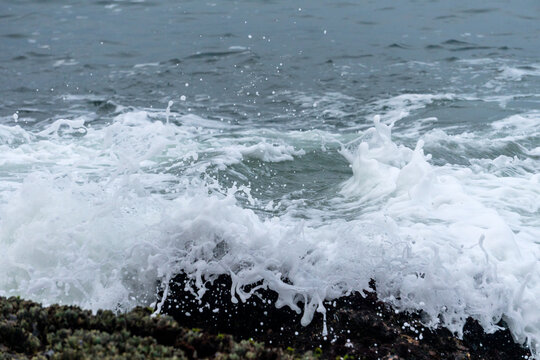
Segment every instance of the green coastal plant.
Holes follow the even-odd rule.
[[[16,297],[0,297],[0,360],[9,359],[59,359],[66,360],[103,358],[107,359],[178,359],[211,358],[232,360],[237,359],[293,359],[281,349],[270,349],[252,339],[235,342],[232,336],[224,334],[213,335],[205,333],[201,328],[186,329],[181,327],[174,319],[165,315],[152,317],[152,308],[138,307],[127,313],[116,314],[108,310],[100,310],[94,315],[89,311],[73,306],[54,305],[47,307]]]

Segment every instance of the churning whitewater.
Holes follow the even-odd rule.
[[[1,178],[0,249],[4,260],[1,264],[0,294],[17,295],[50,303],[78,304],[86,308],[126,309],[155,301],[156,281],[165,281],[182,270],[195,279],[198,291],[204,291],[204,281],[221,274],[232,275],[234,300],[250,297],[242,287],[260,281],[280,294],[277,306],[286,305],[303,313],[303,323],[309,323],[315,311],[324,312],[323,300],[368,288],[369,279],[376,279],[379,296],[401,309],[423,309],[428,316],[427,325],[441,324],[459,333],[468,315],[478,320],[489,331],[503,317],[518,340],[536,344],[540,330],[540,314],[536,305],[540,294],[540,280],[538,271],[540,180],[536,149],[522,149],[531,156],[525,159],[501,155],[493,161],[478,159],[466,166],[442,163],[424,150],[441,151],[440,147],[460,147],[463,151],[484,141],[486,150],[540,136],[540,114],[530,113],[501,119],[479,133],[466,132],[451,134],[437,128],[422,134],[407,125],[400,137],[417,143],[411,148],[391,139],[397,119],[386,125],[376,114],[372,127],[349,135],[322,131],[255,131],[189,115],[177,115],[169,109],[165,111],[123,110],[109,123],[93,126],[85,125],[84,119],[58,120],[38,131],[27,131],[17,125],[1,127],[1,165],[10,172]],[[349,179],[331,184],[331,196],[316,202],[302,196],[310,191],[309,178],[294,191],[272,201],[265,197],[265,188],[285,188],[288,184],[272,173],[272,163],[291,163],[301,170],[310,154],[333,156],[339,153],[347,162],[338,165]],[[410,101],[427,98],[414,95]]]
[[[220,2],[130,0],[57,2],[0,0],[0,287],[0,296],[19,296],[48,304],[74,304],[93,310],[105,308],[123,311],[138,305],[156,305],[157,295],[177,273],[184,272],[193,280],[194,291],[202,295],[208,282],[225,273],[233,279],[231,301],[243,301],[253,294],[255,282],[280,294],[276,306],[287,306],[303,314],[302,323],[309,324],[316,312],[325,312],[324,301],[368,288],[375,279],[378,296],[399,310],[422,310],[422,321],[429,326],[443,325],[460,335],[467,317],[476,318],[488,333],[504,320],[517,342],[527,344],[536,356],[540,349],[540,59],[538,6],[527,0],[509,2],[487,1],[479,8],[472,1],[432,2],[364,2],[300,1],[293,4],[248,1]]]

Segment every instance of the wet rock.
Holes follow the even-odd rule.
[[[180,274],[169,283],[169,294],[162,307],[162,312],[171,315],[183,326],[200,328],[211,333],[231,333],[236,340],[252,338],[269,346],[276,346],[293,355],[310,352],[312,356],[323,358],[404,359],[523,359],[531,355],[529,351],[513,341],[508,330],[499,331],[494,334],[485,334],[480,326],[470,318],[466,324],[464,339],[459,339],[446,329],[429,330],[422,325],[421,314],[397,313],[387,305],[377,300],[375,292],[355,293],[325,304],[327,335],[323,335],[323,316],[317,312],[311,323],[304,328],[300,323],[301,316],[288,308],[277,309],[274,304],[277,294],[267,289],[260,289],[247,302],[231,303],[231,278],[222,276],[208,284],[205,294],[199,299],[192,293],[187,277]]]
[[[469,319],[464,330],[464,337],[461,341],[446,329],[430,330],[422,327],[421,314],[398,313],[377,299],[374,292],[357,293],[326,303],[327,315],[326,325],[328,333],[323,336],[323,319],[319,313],[307,327],[300,326],[300,315],[287,308],[277,309],[274,305],[277,295],[266,289],[261,289],[246,302],[231,303],[230,278],[222,276],[212,283],[203,297],[199,300],[186,286],[187,277],[180,275],[171,281],[169,295],[162,305],[162,312],[170,315],[151,316],[154,309],[138,307],[125,314],[117,314],[107,310],[100,310],[95,314],[77,307],[53,305],[45,308],[36,303],[18,298],[0,298],[0,359],[86,359],[103,358],[132,359],[289,359],[474,359],[525,359],[531,354],[513,341],[507,330],[487,335],[477,323]]]

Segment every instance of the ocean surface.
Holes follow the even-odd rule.
[[[277,306],[289,306],[304,314],[302,323],[309,323],[315,311],[325,312],[323,301],[368,288],[369,279],[376,279],[378,296],[401,310],[423,310],[426,325],[442,325],[460,334],[466,317],[476,318],[487,331],[494,331],[502,318],[517,340],[540,352],[540,3],[536,0],[500,1],[216,1],[140,0],[0,1],[0,296],[16,295],[46,303],[76,304],[89,309],[107,308],[121,311],[156,301],[156,286],[182,270],[188,274],[201,294],[206,280],[225,273],[233,278],[233,302],[251,296],[244,286],[260,281],[280,294]]]

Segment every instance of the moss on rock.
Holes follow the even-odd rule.
[[[211,286],[203,300],[204,308],[197,299],[189,299],[189,294],[181,292],[182,283],[171,284],[171,293],[163,308],[176,318],[166,315],[151,316],[153,309],[138,307],[127,313],[116,314],[108,310],[100,310],[95,314],[77,307],[55,305],[44,307],[34,302],[14,297],[8,298],[0,297],[0,359],[134,359],[279,359],[428,359],[516,359],[523,360],[531,355],[528,351],[512,341],[508,330],[486,335],[480,326],[472,320],[467,322],[463,339],[458,339],[446,329],[428,330],[421,325],[419,314],[398,313],[376,299],[375,293],[352,294],[327,304],[327,318],[328,336],[322,335],[322,322],[320,316],[308,326],[301,327],[299,315],[285,308],[278,309],[272,304],[257,298],[245,303],[235,304],[230,303],[230,295],[221,290],[230,288],[229,279],[222,278]]]
[[[293,357],[280,350],[266,347],[260,343],[252,341],[235,342],[232,336],[223,334],[211,335],[198,329],[192,330],[182,327],[169,316],[151,316],[151,309],[138,307],[127,313],[116,315],[110,311],[99,311],[94,315],[89,311],[73,306],[63,306],[55,305],[45,307],[33,302],[14,297],[8,298],[0,297],[0,359],[91,359],[100,358],[123,359],[189,359],[206,358],[229,359],[285,359]]]

